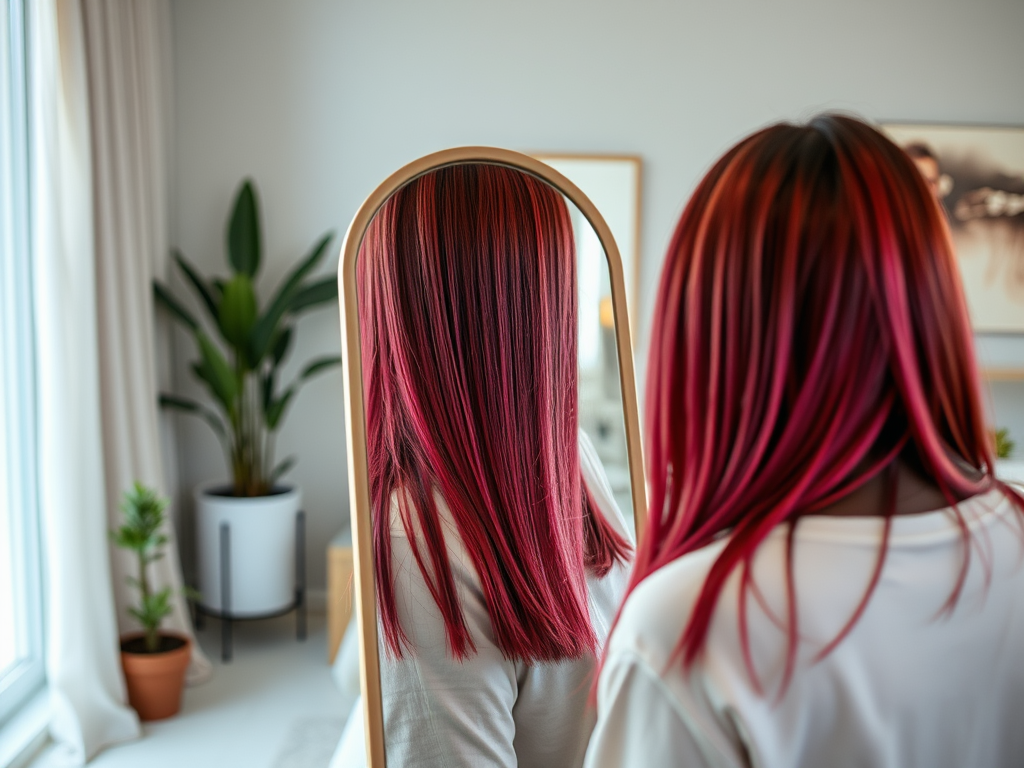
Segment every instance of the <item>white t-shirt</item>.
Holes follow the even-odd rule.
[[[586,768],[689,766],[932,768],[982,768],[1024,765],[1024,525],[1018,512],[998,489],[960,504],[973,536],[969,574],[954,610],[944,613],[965,556],[960,532],[949,509],[894,518],[883,573],[862,617],[833,652],[815,665],[814,657],[841,631],[863,597],[879,553],[881,518],[807,516],[796,526],[794,576],[800,639],[796,668],[789,689],[778,699],[786,655],[785,529],[775,530],[761,546],[754,560],[754,578],[774,621],[751,592],[747,600],[749,646],[765,695],[756,693],[743,658],[738,628],[738,572],[730,577],[715,609],[705,650],[687,675],[674,652],[706,576],[724,541],[678,559],[650,576],[629,597],[611,639],[598,686],[598,720],[587,755]]]
[[[396,602],[401,624],[414,648],[397,661],[381,648],[381,677],[388,766],[450,768],[489,766],[515,768],[570,768],[581,765],[595,716],[586,706],[596,662],[595,657],[554,663],[530,664],[505,660],[495,642],[479,579],[456,534],[448,538],[450,564],[476,653],[461,662],[450,657],[445,638],[443,621],[418,568],[399,516],[392,514],[392,547]],[[624,593],[629,571],[624,565],[617,565],[602,579],[588,577],[590,615],[599,643],[603,643]],[[580,453],[584,479],[606,520],[630,542],[634,540],[613,500],[611,489],[592,446],[581,432]],[[449,514],[441,499],[437,499],[442,520]],[[448,530],[454,532],[454,523],[449,520]]]

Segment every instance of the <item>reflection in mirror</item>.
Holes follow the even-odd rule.
[[[633,528],[632,500],[621,386],[616,345],[615,318],[611,293],[611,281],[606,254],[596,231],[578,208],[568,201],[577,255],[579,396],[579,426],[589,437],[601,461],[618,508],[627,519],[629,527]]]
[[[370,535],[357,535],[357,560],[372,548],[373,592],[359,585],[363,638],[372,623],[380,642],[363,648],[365,709],[371,745],[381,723],[387,765],[580,766],[594,718],[587,701],[598,655],[626,587],[633,541],[630,475],[629,429],[635,429],[635,398],[622,398],[615,307],[622,307],[621,270],[616,284],[601,239],[579,207],[562,196],[582,198],[570,183],[559,189],[523,169],[490,162],[463,162],[425,170],[399,187],[382,204],[364,231],[355,267],[356,307],[345,305],[347,323],[358,320],[358,355],[362,395],[365,448],[364,509],[353,510]]]
[[[636,289],[640,271],[640,255],[642,160],[636,155],[566,154],[539,153],[534,156],[572,181],[595,205],[608,225],[617,245],[622,265],[629,311],[633,313],[637,298]]]

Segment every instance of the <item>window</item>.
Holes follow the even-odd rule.
[[[0,0],[0,725],[11,716],[43,683],[42,642],[42,602],[40,584],[40,559],[35,474],[35,442],[34,373],[29,246],[26,115],[25,29],[23,0]]]

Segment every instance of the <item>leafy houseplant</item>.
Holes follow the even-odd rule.
[[[256,190],[251,180],[244,180],[236,195],[227,230],[227,261],[231,273],[225,278],[206,279],[177,251],[173,259],[200,302],[227,355],[218,346],[196,318],[159,282],[154,284],[156,299],[193,334],[199,357],[191,369],[212,397],[217,409],[186,398],[163,393],[160,404],[200,416],[212,427],[222,444],[232,473],[234,497],[258,497],[273,494],[276,481],[295,464],[293,457],[274,464],[274,436],[299,387],[312,376],[342,362],[339,356],[324,356],[307,363],[295,381],[282,390],[279,386],[279,371],[293,343],[295,319],[308,310],[337,301],[337,285],[334,277],[306,280],[325,255],[333,234],[325,234],[281,283],[266,306],[261,309],[254,288],[262,260],[260,217]]]
[[[281,368],[292,346],[297,319],[306,312],[337,301],[337,285],[334,277],[310,277],[325,256],[333,234],[327,232],[291,270],[263,304],[257,300],[256,283],[262,261],[262,239],[257,192],[252,180],[244,180],[235,195],[226,231],[227,276],[204,277],[177,251],[174,260],[201,308],[203,324],[161,283],[154,284],[156,298],[193,336],[198,356],[191,369],[212,400],[212,405],[168,394],[161,395],[162,405],[199,416],[211,426],[222,444],[233,479],[229,485],[202,486],[196,490],[195,524],[197,551],[197,579],[204,596],[200,609],[226,618],[267,616],[300,605],[305,595],[296,555],[301,543],[301,494],[299,488],[280,485],[279,480],[294,463],[293,457],[274,463],[274,438],[299,388],[314,375],[340,363],[340,356],[323,356],[309,362],[292,382],[281,386]]]
[[[133,490],[125,493],[120,508],[124,516],[124,523],[115,531],[110,532],[116,546],[135,552],[138,560],[138,578],[128,577],[128,584],[139,589],[140,601],[138,607],[129,607],[128,611],[144,628],[144,650],[148,653],[155,653],[161,650],[160,624],[172,609],[170,601],[172,589],[168,587],[154,593],[150,587],[147,572],[148,566],[163,556],[160,550],[169,539],[162,531],[167,500],[159,498],[154,491],[136,482]]]
[[[125,493],[120,507],[125,521],[110,535],[115,544],[136,554],[138,561],[138,578],[128,577],[128,583],[140,591],[140,601],[128,611],[144,627],[141,635],[126,635],[121,642],[121,656],[130,702],[143,720],[161,719],[177,713],[180,708],[182,687],[191,655],[190,642],[186,636],[160,632],[161,623],[172,611],[171,601],[172,589],[168,587],[156,592],[151,589],[147,573],[149,566],[163,556],[162,548],[169,538],[162,532],[167,501],[136,481],[133,489]]]

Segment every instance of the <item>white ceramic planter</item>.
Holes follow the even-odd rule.
[[[221,483],[201,485],[195,492],[199,592],[202,606],[215,611],[222,611],[221,566],[221,525],[226,523],[229,529],[230,553],[229,588],[229,612],[236,617],[242,618],[286,610],[295,600],[295,582],[296,517],[301,505],[301,495],[298,489],[289,489],[282,493],[264,497],[240,498],[213,494],[216,488],[225,486]]]

